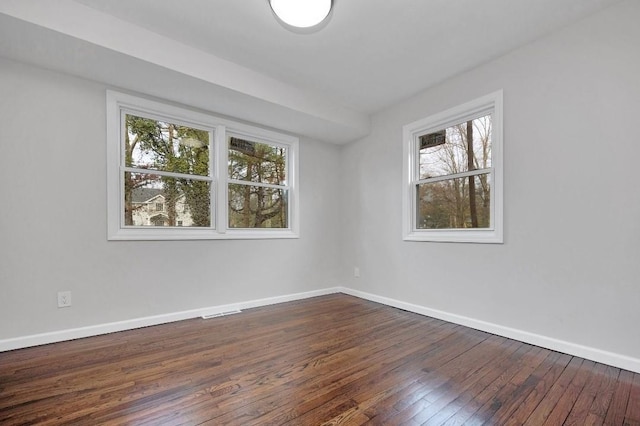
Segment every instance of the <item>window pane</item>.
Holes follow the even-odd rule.
[[[249,141],[239,138],[229,137],[229,157],[228,161],[229,177],[232,179],[271,184],[278,185],[286,185],[286,168],[287,148]]]
[[[210,182],[206,181],[189,179],[180,179],[152,174],[132,173],[124,172],[124,206],[125,226],[172,226],[195,227],[211,227],[210,199]]]
[[[417,206],[416,229],[484,228],[490,228],[490,177],[488,173],[475,176],[445,180],[417,185]]]
[[[483,169],[491,167],[491,131],[492,123],[490,114],[473,120],[449,127],[440,131],[418,136],[419,148],[419,179],[449,175],[472,170]],[[472,143],[469,148],[469,139]]]
[[[229,228],[288,228],[288,191],[281,189],[239,184],[229,184]]]
[[[209,145],[210,135],[208,131],[173,124],[127,114],[125,118],[126,126],[126,131],[124,143],[125,155],[125,165],[131,167],[205,176],[209,176]]]

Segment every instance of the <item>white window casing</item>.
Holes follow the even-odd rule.
[[[501,90],[403,126],[403,239],[408,241],[491,243],[503,243],[503,94]],[[490,222],[487,227],[426,229],[417,227],[418,195],[418,185],[463,178],[487,174],[490,184]],[[491,138],[490,153],[491,163],[490,167],[465,171],[459,173],[425,178],[420,176],[420,146],[419,137],[440,131],[486,115],[491,115]]]
[[[119,92],[108,90],[106,94],[107,112],[107,226],[108,240],[165,240],[298,238],[299,225],[298,166],[298,138],[291,136],[199,112]],[[126,172],[135,173],[141,170],[125,165],[124,138],[126,113],[152,119],[166,121],[209,133],[209,175],[188,175],[172,172],[151,170],[154,175],[210,182],[210,226],[191,227],[187,226],[135,226],[125,225],[124,190],[124,176]],[[286,147],[286,155],[287,228],[229,228],[228,186],[231,181],[228,176],[228,150],[227,139],[230,134],[237,135],[265,143]]]

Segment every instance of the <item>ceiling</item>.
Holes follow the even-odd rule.
[[[328,25],[313,34],[292,33],[276,22],[266,0],[0,0],[0,56],[99,81],[115,87],[195,107],[327,142],[344,143],[365,136],[369,131],[371,115],[459,73],[466,71],[621,0],[334,0],[334,13]]]

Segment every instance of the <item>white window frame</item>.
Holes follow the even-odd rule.
[[[296,137],[171,105],[115,91],[110,90],[106,91],[107,120],[107,240],[191,240],[214,239],[266,239],[299,238],[298,150],[300,141]],[[210,143],[210,165],[211,199],[212,203],[210,227],[142,227],[124,226],[124,172],[127,168],[124,163],[123,140],[125,128],[124,117],[126,113],[130,113],[210,131],[213,137]],[[228,154],[227,137],[228,133],[257,141],[287,147],[288,228],[237,229],[228,227]]]
[[[403,240],[408,241],[489,243],[503,243],[503,92],[500,90],[466,103],[403,126]],[[438,131],[487,114],[492,114],[491,165],[489,174],[492,183],[490,197],[490,228],[428,229],[418,229],[416,225],[417,203],[417,186],[419,182],[419,136]]]

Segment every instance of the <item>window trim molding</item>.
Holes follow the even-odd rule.
[[[489,94],[403,126],[403,240],[408,241],[485,243],[503,243],[503,91],[499,90]],[[415,189],[418,166],[417,145],[417,136],[427,133],[438,131],[467,120],[488,114],[492,113],[492,129],[491,152],[492,163],[490,175],[492,179],[490,216],[491,222],[490,228],[477,229],[416,229],[415,225],[416,213],[416,202]]]
[[[299,212],[298,169],[299,141],[296,137],[177,106],[111,90],[106,90],[107,193],[107,240],[196,240],[219,239],[282,239],[299,238]],[[123,227],[123,160],[124,156],[121,138],[124,125],[122,115],[123,110],[132,113],[138,112],[145,115],[206,128],[213,132],[210,151],[212,172],[211,181],[211,191],[213,207],[211,211],[211,227],[202,228],[190,227]],[[228,224],[228,167],[227,163],[228,157],[227,137],[229,133],[288,147],[287,159],[289,183],[288,228],[266,229],[229,229]]]

